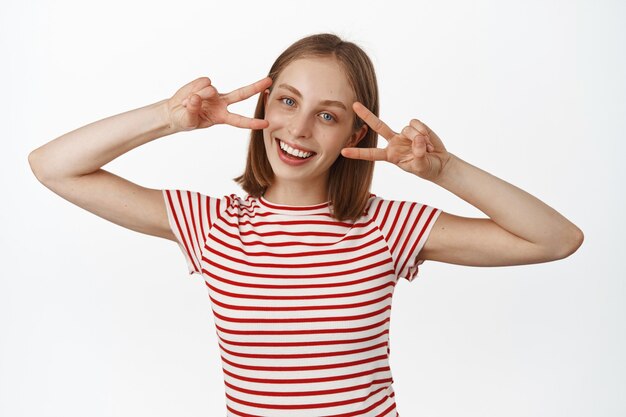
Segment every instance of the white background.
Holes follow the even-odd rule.
[[[557,262],[513,267],[477,268],[426,261],[414,283],[401,280],[395,290],[391,327],[391,364],[398,409],[402,417],[487,416],[626,416],[626,347],[625,268],[623,264],[626,97],[626,3],[619,1],[386,1],[246,2],[181,1],[164,3],[111,0],[97,3],[78,1],[3,1],[0,6],[1,175],[0,352],[0,416],[93,416],[222,416],[226,414],[222,371],[207,290],[199,275],[188,276],[184,259],[176,243],[123,229],[65,201],[38,182],[26,161],[29,151],[80,126],[170,97],[179,87],[200,76],[209,76],[222,93],[263,78],[279,53],[298,38],[317,32],[333,32],[364,47],[376,66],[381,94],[381,118],[398,132],[414,116],[428,124],[457,156],[535,195],[574,222],[585,232],[585,242],[575,254]],[[150,188],[183,188],[218,196],[242,192],[232,180],[244,167],[249,132],[224,125],[159,139],[120,157],[104,168]],[[378,162],[372,192],[386,198],[419,201],[458,215],[485,217],[481,212],[451,193],[389,164]],[[257,97],[232,106],[230,110],[251,115]]]

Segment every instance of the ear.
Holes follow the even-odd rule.
[[[368,130],[368,125],[364,123],[357,131],[352,134],[349,140],[346,145],[346,147],[356,147],[359,142],[363,139],[366,134]]]
[[[269,97],[270,91],[271,90],[267,89],[263,92],[264,100],[264,107],[267,107],[267,102]]]

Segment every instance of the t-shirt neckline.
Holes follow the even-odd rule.
[[[267,200],[261,195],[258,199],[260,206],[269,211],[277,213],[296,215],[303,215],[314,214],[329,213],[330,209],[330,201],[312,205],[289,205],[273,203]]]

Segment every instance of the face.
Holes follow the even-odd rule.
[[[347,78],[335,58],[303,58],[292,62],[284,69],[273,83],[272,91],[265,90],[265,118],[270,124],[263,132],[267,155],[277,180],[296,181],[327,181],[328,170],[339,156],[343,147],[356,146],[356,142],[363,137],[367,129],[365,124],[358,132],[353,132],[353,121],[356,116],[351,107],[356,98]],[[282,148],[292,153],[297,152],[298,156],[286,155]]]

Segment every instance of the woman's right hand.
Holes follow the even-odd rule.
[[[208,77],[201,77],[180,88],[167,102],[168,115],[173,128],[177,131],[187,131],[202,128],[206,128],[216,124],[228,124],[236,127],[252,129],[264,129],[270,124],[266,120],[251,118],[228,112],[227,105],[244,100],[267,89],[272,83],[272,79],[267,77],[247,86],[237,89],[225,94],[220,94],[212,84]]]

